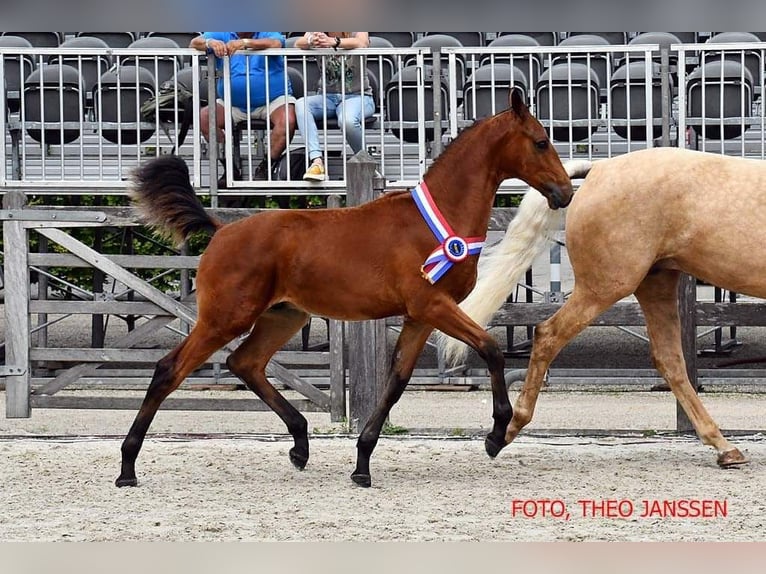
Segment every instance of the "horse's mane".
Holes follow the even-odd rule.
[[[510,108],[495,115],[480,119],[462,130],[455,139],[450,142],[444,149],[442,153],[435,159],[429,168],[429,170],[443,163],[450,162],[452,157],[460,154],[463,149],[473,140],[472,136],[477,129],[507,113],[511,112]]]

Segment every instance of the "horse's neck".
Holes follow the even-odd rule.
[[[453,147],[457,142],[450,145],[435,165],[425,174],[424,179],[435,202],[445,217],[458,231],[468,235],[480,236],[485,234],[488,221],[496,190],[503,179],[488,157],[491,157],[491,146],[487,148],[487,142],[472,138],[459,147]],[[484,152],[460,153],[472,148],[468,146],[478,146]]]

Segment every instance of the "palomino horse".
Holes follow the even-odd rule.
[[[621,299],[634,293],[644,312],[654,365],[669,385],[703,443],[715,447],[721,468],[747,463],[747,459],[725,439],[699,399],[688,378],[683,357],[677,295],[680,273],[684,272],[722,288],[766,299],[766,260],[759,256],[766,241],[766,162],[671,148],[659,148],[634,152],[594,163],[588,174],[588,166],[576,166],[580,176],[587,175],[566,213],[567,248],[574,275],[574,290],[564,305],[550,318],[536,327],[528,371],[505,436],[505,444],[512,442],[523,427],[529,423],[548,367],[565,345],[610,306]],[[479,280],[473,292],[462,302],[461,308],[479,324],[486,325],[545,243],[539,239],[559,216],[531,195],[528,206],[522,208],[498,248],[487,252],[487,266],[480,263]],[[442,341],[449,359],[455,362],[466,350],[455,340]],[[531,221],[535,232],[525,231]]]
[[[346,320],[362,320],[404,315],[404,323],[394,351],[383,398],[359,435],[357,465],[352,477],[358,485],[370,486],[369,460],[389,411],[401,395],[430,333],[436,328],[466,342],[484,358],[492,375],[494,425],[485,445],[494,454],[504,445],[505,428],[513,415],[503,380],[504,358],[494,339],[465,315],[457,304],[475,284],[477,257],[472,257],[486,232],[494,196],[502,180],[519,177],[542,192],[551,208],[566,207],[572,196],[572,184],[544,130],[514,90],[510,108],[465,130],[428,170],[418,190],[390,193],[368,204],[348,209],[268,211],[225,225],[208,215],[190,186],[187,165],[177,157],[163,157],[147,162],[135,173],[132,194],[147,223],[180,241],[200,229],[215,234],[200,261],[197,277],[198,320],[189,336],[158,363],[144,401],[122,445],[122,467],[116,486],[136,485],[135,462],[148,428],[162,401],[214,352],[249,329],[251,333],[228,358],[227,367],[278,414],[295,440],[289,459],[301,470],[309,460],[307,421],[268,381],[264,371],[270,358],[308,321],[310,314]],[[431,213],[440,211],[448,237],[435,238],[434,221],[427,223],[420,212],[424,201]]]

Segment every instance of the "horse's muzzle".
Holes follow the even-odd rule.
[[[568,206],[572,199],[573,195],[573,189],[570,183],[564,189],[555,184],[546,184],[546,196],[550,208],[555,209],[564,208]]]

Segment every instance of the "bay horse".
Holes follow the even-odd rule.
[[[296,468],[304,469],[309,457],[307,421],[268,381],[264,371],[270,359],[314,315],[352,321],[403,315],[405,320],[394,350],[384,395],[358,437],[354,483],[370,487],[369,460],[389,411],[402,394],[429,335],[436,328],[470,344],[486,362],[492,375],[494,425],[484,444],[489,452],[500,451],[512,411],[504,383],[504,357],[494,339],[460,310],[457,304],[476,283],[476,255],[469,256],[468,242],[485,235],[496,189],[504,179],[519,178],[541,191],[551,209],[566,207],[572,196],[572,183],[545,131],[514,90],[509,108],[464,130],[428,169],[419,188],[429,190],[433,206],[457,237],[437,239],[419,211],[414,191],[392,192],[361,206],[342,209],[265,211],[225,225],[206,212],[189,183],[188,167],[179,157],[165,156],[144,163],[133,174],[131,194],[146,223],[180,242],[197,230],[214,234],[200,260],[196,281],[198,320],[185,340],[158,362],[141,407],[123,443],[121,469],[116,486],[136,486],[135,462],[147,431],[162,401],[214,352],[243,333],[251,332],[226,360],[229,368],[282,419],[295,442],[288,455]],[[434,283],[424,277],[425,263],[441,245],[444,256],[455,258],[454,266]]]
[[[762,257],[766,233],[766,162],[675,148],[653,148],[575,167],[584,180],[566,211],[566,245],[574,276],[574,288],[568,300],[553,316],[536,326],[528,369],[504,438],[507,446],[531,420],[547,368],[562,348],[604,311],[624,297],[634,294],[644,312],[653,362],[686,413],[702,442],[716,448],[718,465],[724,468],[747,463],[745,456],[725,439],[698,397],[688,377],[683,356],[677,290],[682,271],[724,289],[766,299],[766,257]],[[486,252],[486,263],[480,261],[478,284],[460,306],[472,319],[485,326],[546,243],[544,236],[561,216],[528,193],[519,211],[499,245]],[[451,363],[460,360],[467,349],[460,342],[442,336],[440,344]]]

